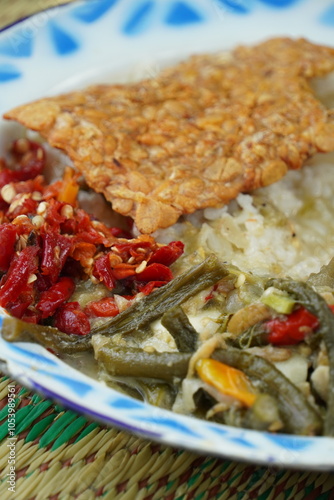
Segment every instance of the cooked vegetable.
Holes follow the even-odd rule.
[[[11,316],[7,316],[3,318],[2,329],[2,335],[5,340],[12,342],[21,341],[36,342],[58,353],[74,353],[93,349],[92,348],[90,335],[84,336],[80,336],[72,334],[67,334],[60,331],[56,328],[25,322]]]
[[[227,328],[228,332],[237,335],[241,334],[258,323],[267,319],[271,316],[271,312],[269,308],[264,304],[260,303],[257,303],[248,305],[243,308],[238,310],[231,318],[228,323]]]
[[[256,399],[257,395],[252,387],[250,382],[242,371],[215,360],[207,358],[199,360],[196,364],[196,369],[199,376],[203,381],[211,385],[224,394],[236,398],[245,405],[249,407],[253,405]]]
[[[242,371],[249,377],[256,380],[257,386],[261,388],[262,392],[270,394],[277,399],[281,418],[284,423],[284,430],[295,434],[308,435],[320,434],[322,429],[322,419],[314,407],[309,403],[304,395],[271,363],[265,359],[237,349],[231,348],[227,350],[217,350],[212,356],[212,358],[222,363],[229,365]]]
[[[116,333],[123,334],[140,328],[157,319],[170,309],[185,302],[185,301],[199,292],[209,287],[228,274],[227,269],[218,260],[213,254],[201,263],[188,270],[165,285],[138,301],[115,317],[95,329],[92,333],[101,333],[112,335]]]
[[[334,436],[334,315],[324,299],[317,293],[307,283],[297,282],[291,280],[275,279],[270,279],[266,285],[273,286],[287,292],[307,309],[312,314],[318,318],[320,324],[318,328],[318,334],[321,334],[325,343],[329,360],[330,369],[329,380],[329,392],[327,406],[327,411],[325,419],[324,430],[325,435]]]
[[[164,314],[161,321],[162,325],[166,328],[173,337],[175,341],[177,347],[180,352],[195,352],[198,340],[198,333],[191,324],[187,316],[181,307],[174,307],[168,311]]]
[[[266,289],[261,298],[261,302],[265,304],[273,309],[277,312],[281,314],[288,314],[292,313],[295,305],[295,301],[288,296],[280,293],[272,287]]]
[[[303,307],[300,307],[294,311],[285,318],[275,318],[265,323],[266,330],[269,331],[268,340],[271,343],[275,345],[292,345],[300,342],[305,339],[305,337],[311,333],[319,326],[319,322],[316,316]]]
[[[278,402],[276,398],[267,394],[259,394],[254,403],[247,411],[242,422],[244,427],[262,431],[272,431],[274,432],[281,429],[283,425],[280,418]]]
[[[175,399],[175,389],[171,384],[163,383],[158,381],[154,381],[143,379],[137,379],[134,387],[135,387],[142,397],[144,401],[155,406],[167,409],[171,409]]]
[[[130,347],[116,346],[109,343],[105,343],[102,345],[94,345],[95,357],[99,364],[109,375],[116,376],[140,377],[165,380],[172,383],[176,378],[184,378],[187,373],[189,361],[191,356],[189,353],[167,352],[148,352],[142,349]]]

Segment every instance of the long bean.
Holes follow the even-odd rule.
[[[191,324],[187,316],[181,307],[175,307],[166,312],[163,316],[161,322],[162,324],[174,338],[177,347],[180,352],[193,352],[196,350],[198,338],[198,333]]]
[[[84,336],[80,336],[72,334],[67,334],[60,331],[56,328],[24,322],[14,317],[6,316],[3,320],[1,333],[4,339],[11,342],[16,342],[21,341],[38,343],[59,353],[73,353],[91,350],[92,348],[90,335]]]
[[[322,336],[324,340],[329,360],[329,390],[327,404],[327,410],[324,425],[324,434],[330,436],[334,437],[334,315],[323,298],[317,293],[307,283],[280,279],[270,279],[266,286],[272,286],[285,291],[291,295],[308,310],[318,318],[320,323],[317,334]]]
[[[211,286],[230,273],[225,266],[220,263],[216,256],[211,255],[201,263],[188,270],[162,287],[157,289],[149,295],[137,301],[133,305],[102,325],[93,330],[92,333],[102,333],[106,335],[123,334],[139,329],[162,316],[167,311],[173,307],[181,304],[199,292]]]
[[[100,365],[109,375],[118,376],[140,377],[164,380],[172,383],[176,378],[183,378],[187,375],[188,366],[191,354],[174,352],[147,352],[142,349],[136,348],[124,347],[105,344],[95,349],[95,357]]]
[[[308,435],[313,435],[320,434],[322,429],[322,420],[319,414],[310,404],[302,393],[271,363],[265,359],[240,350],[231,348],[226,350],[221,349],[216,351],[212,356],[212,358],[244,371],[250,377],[256,379],[262,390],[276,398],[278,403],[281,418],[287,431],[295,434]]]

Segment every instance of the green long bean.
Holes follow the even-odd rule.
[[[277,400],[281,418],[287,431],[294,434],[309,435],[321,434],[322,426],[322,419],[314,407],[308,402],[306,398],[289,379],[288,379],[271,363],[265,359],[240,350],[231,348],[226,350],[221,349],[214,352],[212,358],[226,364],[244,371],[246,375],[256,380],[262,391],[272,395]]]
[[[166,312],[163,316],[161,322],[162,324],[174,338],[177,348],[181,352],[193,352],[196,350],[198,338],[198,333],[191,324],[187,316],[181,307],[175,307]]]
[[[104,344],[102,347],[94,346],[95,352],[95,357],[100,366],[111,376],[127,376],[137,378],[147,378],[164,380],[172,383],[176,378],[183,378],[186,376],[191,355],[187,353],[169,352],[147,352],[142,349],[126,347]]]
[[[10,342],[18,342],[18,341],[38,343],[53,350],[57,353],[67,353],[69,354],[78,352],[87,351],[92,349],[91,340],[91,335],[82,336],[64,333],[53,327],[29,323],[20,320],[14,317],[7,316],[3,319],[2,330],[1,332],[4,339]]]
[[[329,360],[329,391],[327,403],[327,410],[324,425],[324,434],[330,436],[334,437],[334,315],[323,298],[316,292],[307,283],[281,279],[272,279],[267,282],[266,286],[273,286],[287,292],[292,296],[309,311],[319,319],[320,325],[316,334],[321,335],[324,340]]]
[[[141,328],[162,316],[167,311],[172,308],[181,304],[201,291],[211,286],[230,273],[225,266],[220,263],[216,256],[211,255],[201,263],[188,270],[162,287],[157,289],[149,295],[139,300],[127,309],[94,330],[91,333],[101,333],[107,335],[120,334],[124,334]]]

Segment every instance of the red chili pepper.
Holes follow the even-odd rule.
[[[144,295],[148,295],[152,292],[154,288],[157,288],[162,286],[168,283],[167,281],[151,281],[147,283],[143,285],[144,284],[139,284],[138,287],[139,292],[143,293]]]
[[[55,232],[50,232],[42,233],[43,249],[41,267],[42,274],[49,277],[53,285],[56,282],[60,273],[63,268],[72,246],[72,243],[70,239],[64,235],[61,235]]]
[[[106,297],[98,301],[92,302],[85,307],[85,312],[88,316],[103,317],[113,317],[119,314],[119,309],[113,297]]]
[[[149,265],[140,273],[136,274],[136,279],[139,281],[163,281],[167,282],[173,279],[173,275],[171,270],[167,266],[158,263],[154,263]]]
[[[17,233],[15,226],[8,224],[2,224],[0,227],[0,271],[4,272],[8,270],[11,261],[14,255],[15,251],[15,245],[16,241]]]
[[[184,244],[180,241],[173,241],[166,245],[161,247],[156,250],[153,254],[149,260],[150,263],[159,263],[164,265],[169,266],[177,260],[181,256],[184,251]]]
[[[70,297],[74,291],[75,287],[75,283],[71,278],[67,277],[62,277],[56,284],[52,286],[47,290],[41,293],[40,299],[36,306],[42,313],[42,318],[44,319],[53,315],[57,308],[66,302]]]
[[[111,290],[116,287],[116,282],[110,265],[109,256],[106,254],[98,258],[95,262],[93,270],[93,274],[99,281],[103,282],[108,289]]]
[[[85,335],[90,332],[90,323],[87,315],[81,310],[78,302],[68,302],[59,307],[55,315],[55,326],[62,332],[70,334]]]
[[[291,345],[296,344],[304,340],[307,335],[315,330],[319,325],[319,321],[317,317],[312,314],[306,309],[303,306],[294,311],[284,319],[277,318],[266,322],[265,326],[269,333],[268,339],[270,343],[277,345]]]
[[[128,278],[136,275],[136,269],[137,265],[130,264],[126,263],[120,263],[115,266],[112,270],[113,275],[116,280],[120,280]]]
[[[9,214],[7,211],[7,216],[9,220],[14,220],[17,216],[22,215],[33,215],[35,214],[38,203],[34,200],[31,198],[26,198],[12,211]]]
[[[46,159],[46,155],[44,150],[42,146],[38,143],[31,141],[27,139],[19,139],[13,142],[12,149],[12,153],[16,158],[19,163],[19,170],[17,171],[20,175],[20,180],[23,181],[34,178],[42,172],[45,166]]]
[[[38,264],[37,255],[39,251],[39,248],[35,246],[31,246],[23,249],[20,254],[14,257],[5,278],[4,283],[0,290],[0,305],[5,308],[8,303],[17,301],[20,293],[24,291],[28,283],[28,279],[30,275],[36,272],[38,268]]]

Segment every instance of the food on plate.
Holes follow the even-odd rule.
[[[112,204],[115,211],[132,217],[140,233],[150,233],[175,223],[182,214],[188,214],[200,209],[225,204],[242,192],[246,192],[275,182],[285,175],[288,169],[299,169],[308,158],[319,151],[330,151],[334,149],[334,131],[333,114],[319,102],[309,84],[311,78],[326,75],[334,69],[334,49],[315,45],[303,39],[278,38],[267,41],[253,47],[238,47],[230,54],[199,55],[166,70],[155,78],[124,85],[100,85],[57,97],[45,98],[9,111],[4,117],[17,120],[29,128],[37,131],[53,146],[65,151],[93,189],[104,194]]]
[[[3,318],[2,336],[9,341],[36,341],[68,362],[114,388],[155,405],[219,423],[272,432],[334,436],[334,314],[333,155],[317,155],[300,170],[310,155],[334,149],[332,114],[311,89],[310,79],[334,70],[334,50],[302,40],[274,39],[252,48],[239,47],[229,55],[198,56],[164,71],[157,79],[134,84],[103,86],[22,106],[6,115],[39,132],[52,145],[66,151],[77,169],[66,166],[62,178],[48,184],[45,179],[48,146],[25,137],[15,140],[0,167],[0,304],[9,314]],[[88,196],[100,196],[90,190],[85,181],[113,202],[113,208],[128,216],[117,227],[103,221],[85,205]],[[105,202],[102,212],[114,214]]]
[[[152,290],[171,281],[173,276],[170,266],[183,252],[184,244],[177,240],[168,245],[158,244],[152,236],[144,235],[132,238],[128,230],[107,226],[77,206],[78,176],[71,168],[66,168],[63,178],[47,186],[41,174],[45,165],[45,153],[42,146],[25,138],[20,138],[13,143],[11,150],[15,168],[8,168],[4,159],[0,174],[1,216],[0,235],[1,239],[0,262],[1,273],[0,304],[12,315],[30,323],[47,323],[53,321],[55,326],[64,333],[79,335],[88,335],[95,319],[117,315],[139,296],[150,294]],[[77,295],[79,300],[69,300]]]

